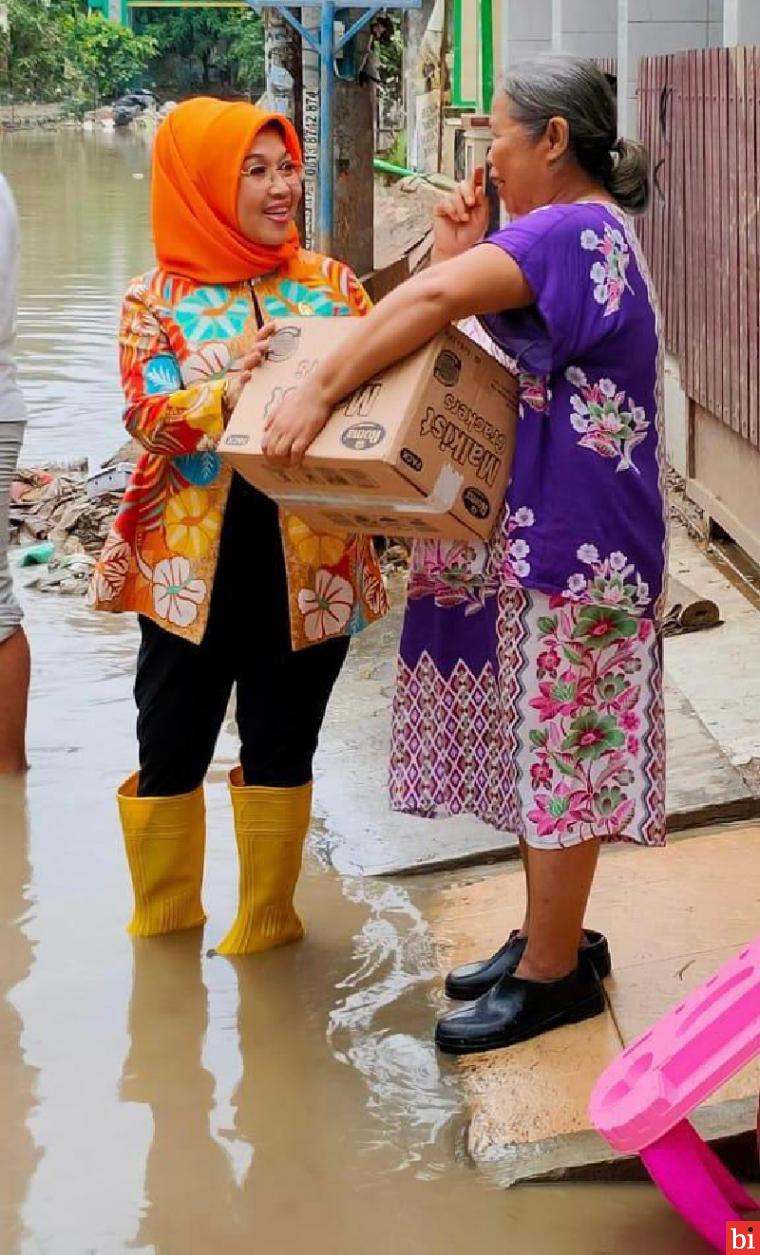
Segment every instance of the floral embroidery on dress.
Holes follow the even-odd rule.
[[[156,356],[146,363],[143,372],[143,376],[146,394],[151,395],[175,392],[183,387],[182,377],[176,357],[170,354]]]
[[[215,495],[208,490],[195,487],[190,487],[170,497],[166,504],[164,517],[166,542],[170,550],[187,558],[196,560],[204,556],[218,541],[222,525],[222,513],[215,504]]]
[[[591,450],[605,458],[618,459],[617,471],[633,470],[639,472],[633,461],[633,452],[646,438],[651,425],[642,406],[637,406],[629,395],[626,401],[626,390],[619,390],[613,380],[604,377],[592,385],[583,371],[575,366],[565,371],[566,380],[580,391],[580,396],[574,395],[570,402],[572,409],[571,422],[573,429],[581,435],[580,446]]]
[[[534,413],[541,414],[548,413],[552,398],[552,393],[547,378],[540,376],[521,373],[519,379],[519,388],[521,415],[524,407],[530,408]]]
[[[196,620],[198,613],[198,608],[206,596],[206,585],[203,580],[192,578],[192,571],[189,561],[182,556],[159,561],[152,573],[153,602],[156,613],[162,619],[179,627],[186,628]]]
[[[130,545],[112,534],[107,540],[101,553],[87,597],[89,605],[94,605],[96,601],[109,604],[118,596],[130,565]]]
[[[530,547],[523,537],[515,537],[515,532],[535,526],[534,511],[523,506],[505,517],[506,551],[502,559],[502,573],[508,582],[517,584],[530,575],[531,567],[528,559],[530,555]]]
[[[486,547],[479,542],[471,543],[442,540],[418,541],[414,547],[407,594],[411,601],[433,596],[436,606],[443,608],[465,605],[467,615],[473,614],[484,607],[487,597],[495,595],[498,585],[497,580],[485,573]]]
[[[523,537],[516,536],[517,531],[534,526],[535,520],[533,510],[521,508],[511,514],[506,509],[501,524],[496,525],[500,540],[490,549],[481,542],[459,542],[443,540],[418,541],[414,547],[407,596],[412,601],[431,596],[439,608],[466,606],[465,615],[469,616],[483,609],[487,599],[495,595],[501,579],[516,585],[530,573],[530,547]]]
[[[640,700],[638,641],[648,640],[653,627],[648,620],[637,621],[624,610],[606,605],[573,605],[554,598],[554,613],[539,618],[540,651],[537,662],[539,694],[528,703],[537,712],[539,725],[530,729],[531,758],[530,786],[535,807],[528,814],[540,837],[559,837],[580,830],[587,837],[622,837],[637,808],[631,788],[635,780],[629,759],[640,752],[641,717],[637,710]]]
[[[182,364],[182,370],[185,386],[211,379],[218,378],[226,374],[230,364],[231,356],[229,348],[226,344],[217,342],[205,346],[189,356]]]
[[[186,339],[191,342],[199,342],[229,338],[241,335],[250,315],[250,304],[245,298],[232,296],[228,287],[203,286],[177,303],[174,315]]]
[[[651,593],[648,583],[644,581],[624,553],[617,550],[602,560],[595,545],[588,543],[578,549],[577,556],[580,562],[591,568],[591,576],[579,572],[570,576],[562,599],[593,606],[601,618],[597,636],[602,636],[603,610],[609,607],[639,615],[651,604]]]
[[[340,576],[321,568],[316,574],[314,589],[302,589],[298,595],[298,605],[304,617],[304,630],[308,641],[315,642],[343,633],[349,621],[354,605],[354,591],[350,583]]]
[[[334,292],[320,288],[310,288],[305,283],[291,280],[281,282],[278,295],[269,295],[264,298],[263,305],[268,315],[273,318],[280,318],[295,314],[302,316],[338,316],[350,314],[349,305],[336,301]]]
[[[606,318],[619,310],[624,292],[631,289],[626,276],[630,260],[630,255],[628,243],[623,233],[608,223],[604,223],[604,237],[599,236],[594,229],[585,229],[581,235],[581,245],[584,250],[600,252],[605,260],[594,263],[589,274],[595,285],[594,298],[598,304],[605,306],[604,314]]]

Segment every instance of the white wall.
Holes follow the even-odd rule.
[[[617,56],[617,0],[560,0],[555,6],[555,41],[558,34],[561,41],[558,47],[575,55],[592,58],[607,58]]]
[[[726,44],[745,44],[760,43],[760,6],[756,0],[725,0],[723,18],[723,39]]]
[[[552,0],[502,0],[502,19],[501,23],[502,45],[497,54],[500,66],[510,65],[521,59],[552,50]]]
[[[718,34],[722,26],[722,0],[618,0],[618,62],[621,79],[619,83],[619,128],[622,134],[635,136],[637,128],[636,91],[640,58],[646,56],[661,55],[693,48],[706,48],[718,42]]]

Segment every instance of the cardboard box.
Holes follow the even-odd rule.
[[[487,538],[492,530],[508,485],[516,431],[518,398],[517,381],[500,363],[456,328],[450,327],[419,351],[364,385],[336,408],[299,468],[269,466],[261,451],[264,419],[356,325],[352,319],[293,318],[282,322],[271,344],[268,360],[254,372],[220,442],[219,451],[243,477],[318,530],[422,537],[440,535],[455,539]]]

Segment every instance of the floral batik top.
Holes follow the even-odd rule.
[[[619,209],[598,201],[544,207],[512,222],[487,240],[513,257],[536,296],[533,307],[483,317],[483,326],[520,373],[521,410],[516,450],[508,498],[506,576],[508,581],[581,603],[615,605],[646,617],[657,617],[663,592],[666,543],[663,442],[661,428],[661,349],[659,312],[646,264],[629,220]]]
[[[232,474],[215,449],[223,431],[222,396],[224,377],[231,363],[249,348],[257,329],[256,301],[265,320],[291,315],[333,317],[366,314],[371,306],[365,292],[346,265],[303,251],[285,269],[257,281],[232,285],[203,285],[156,269],[132,283],[124,301],[119,341],[127,429],[144,447],[94,574],[89,601],[97,609],[113,612],[135,611],[152,619],[168,631],[198,643],[204,636],[225,508]],[[292,643],[296,650],[337,635],[354,634],[387,611],[387,597],[370,538],[318,533],[294,516],[281,512],[280,520],[288,576]]]

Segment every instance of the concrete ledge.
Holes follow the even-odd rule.
[[[450,1066],[460,1076],[470,1110],[466,1146],[472,1159],[500,1186],[536,1179],[629,1179],[620,1159],[592,1129],[586,1112],[592,1088],[606,1066],[677,1001],[704,981],[758,931],[760,916],[760,825],[734,828],[675,843],[664,850],[612,849],[602,857],[589,913],[589,925],[608,934],[613,955],[614,973],[606,985],[610,1013],[587,1023],[566,1028],[510,1049],[458,1060]],[[489,872],[440,892],[427,912],[437,942],[440,970],[491,953],[521,917],[524,906],[523,877],[515,868]],[[760,1083],[760,1058],[730,1081],[696,1114],[695,1124],[709,1141],[718,1142],[754,1132]]]

